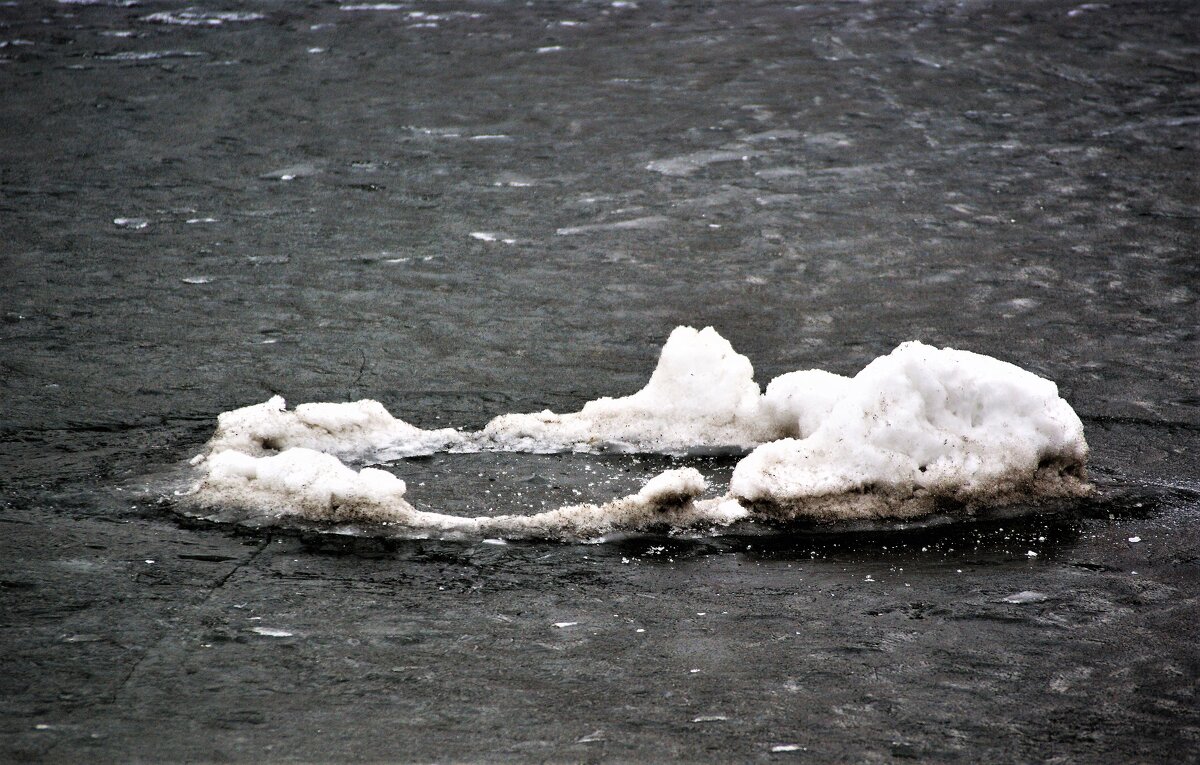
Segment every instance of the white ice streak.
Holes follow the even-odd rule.
[[[749,360],[735,351],[711,326],[699,331],[687,326],[674,329],[662,350],[657,366],[645,388],[629,396],[618,398],[605,397],[585,404],[579,413],[557,414],[548,410],[540,413],[502,415],[489,422],[482,433],[495,449],[540,452],[605,450],[680,453],[699,448],[746,448],[778,436],[774,420],[763,416],[763,401]]]
[[[770,505],[769,513],[785,517],[842,518],[910,517],[931,512],[938,500],[1003,502],[1028,494],[1067,496],[1084,494],[1083,468],[1088,451],[1079,417],[1059,395],[1055,384],[1010,364],[983,355],[909,342],[871,363],[850,381],[813,433],[804,439],[786,438],[759,447],[736,466],[730,488],[732,495],[753,505]],[[841,383],[827,380],[825,392]]]
[[[201,11],[191,9],[173,12],[167,11],[152,13],[142,18],[147,22],[186,26],[218,26],[228,22],[245,22],[259,20],[266,18],[264,14],[256,12],[230,11]]]

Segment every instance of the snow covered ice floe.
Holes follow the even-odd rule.
[[[662,350],[658,364],[646,386],[630,396],[588,401],[579,412],[562,414],[546,411],[530,414],[505,414],[494,419],[482,430],[482,444],[496,450],[540,452],[606,450],[637,452],[681,453],[703,449],[745,449],[780,436],[774,417],[765,415],[763,399],[749,359],[733,350],[729,342],[710,327],[698,331],[688,326],[674,329]]]
[[[1084,468],[1088,452],[1081,422],[1071,407],[1060,397],[1055,384],[1011,364],[973,353],[909,342],[871,363],[849,382],[813,432],[804,439],[788,438],[762,445],[737,464],[729,492],[759,515],[783,519],[843,520],[912,518],[942,510],[961,510],[1039,497],[1071,497],[1088,493]]]
[[[266,517],[294,516],[320,522],[389,524],[402,532],[494,538],[595,538],[619,532],[725,526],[744,519],[824,521],[904,520],[934,513],[970,513],[987,506],[1088,494],[1084,468],[1088,450],[1079,418],[1051,382],[1011,364],[979,354],[909,342],[871,363],[852,379],[813,369],[781,375],[760,392],[751,364],[712,328],[679,327],[670,335],[647,386],[630,396],[587,402],[578,413],[501,414],[478,433],[421,429],[394,417],[377,401],[303,404],[288,412],[282,397],[222,414],[205,453],[195,458],[203,477],[187,501],[205,507],[228,506]],[[337,458],[385,460],[448,451],[518,451],[535,453],[608,450],[671,453],[755,448],[736,465],[727,496],[701,500],[707,481],[694,469],[670,470],[649,481],[639,493],[601,503],[575,505],[535,514],[461,517],[417,510],[405,499],[406,483],[385,470],[349,468]]]

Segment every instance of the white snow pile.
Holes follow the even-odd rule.
[[[666,453],[679,453],[701,448],[746,448],[778,436],[773,419],[764,416],[762,397],[749,359],[733,350],[729,342],[710,327],[698,331],[690,327],[678,327],[672,332],[662,350],[658,364],[646,386],[630,396],[589,401],[578,413],[557,414],[548,410],[533,414],[506,414],[492,420],[481,433],[491,449],[510,451],[546,452],[601,449]]]
[[[1088,451],[1079,417],[1059,395],[1055,384],[1017,367],[984,355],[910,342],[871,363],[844,386],[844,390],[812,433],[803,439],[787,438],[760,446],[737,465],[729,488],[732,495],[758,510],[776,516],[833,519],[885,517],[902,518],[928,513],[945,504],[996,504],[1027,496],[1079,496],[1087,491],[1083,473]]]
[[[592,538],[622,531],[725,526],[745,518],[819,521],[911,518],[935,512],[972,513],[982,507],[1089,493],[1084,473],[1088,450],[1079,418],[1051,382],[1010,364],[979,354],[909,342],[871,363],[852,379],[813,369],[781,375],[760,392],[751,364],[712,328],[679,327],[670,335],[647,386],[629,396],[588,401],[578,413],[502,414],[476,434],[451,429],[423,430],[394,417],[377,401],[303,404],[288,412],[282,397],[222,414],[205,452],[194,460],[203,476],[187,501],[205,507],[225,506],[272,517],[297,516],[316,521],[390,524],[412,533],[501,537]],[[639,493],[600,504],[576,505],[527,516],[508,515],[467,518],[415,510],[405,499],[406,483],[385,470],[348,468],[338,457],[392,459],[444,451],[494,450],[536,452],[615,450],[668,453],[755,448],[736,465],[727,496],[705,500],[706,481],[695,469],[670,470],[649,481]]]
[[[392,416],[379,402],[371,400],[343,403],[306,403],[288,412],[283,397],[275,396],[266,402],[219,414],[217,429],[206,446],[210,454],[231,450],[257,456],[298,447],[345,456],[373,456],[382,460],[436,453],[461,445],[465,439],[456,429],[423,430]]]

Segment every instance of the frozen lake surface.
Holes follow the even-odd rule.
[[[0,4],[0,551],[0,760],[693,761],[1194,762],[1200,749],[1200,398],[1197,393],[1200,262],[1200,9],[1194,3],[962,2],[442,2],[336,3],[11,0]],[[671,328],[713,326],[754,363],[759,382],[806,367],[850,375],[906,339],[989,354],[1053,380],[1084,423],[1098,496],[1051,513],[922,527],[792,528],[780,533],[624,536],[602,544],[407,540],[300,525],[239,524],[184,515],[171,495],[223,412],[283,394],[290,402],[376,399],[414,426],[479,428],[501,412],[577,411],[585,401],[639,390]],[[389,463],[418,509],[465,515],[526,512],[623,496],[666,468],[694,467],[726,487],[734,456],[437,454]]]

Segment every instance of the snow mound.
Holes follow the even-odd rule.
[[[204,505],[235,507],[265,516],[298,516],[309,520],[338,522],[359,521],[386,522],[412,522],[416,512],[404,498],[406,483],[387,471],[371,468],[356,471],[343,464],[334,456],[305,448],[291,448],[275,455],[258,457],[232,450],[218,452],[208,459],[205,466],[207,473],[194,495],[196,501]]]
[[[677,453],[706,448],[744,449],[779,436],[772,420],[764,416],[762,395],[753,377],[753,365],[710,326],[698,331],[690,327],[678,327],[673,331],[662,349],[658,364],[645,388],[629,396],[618,398],[605,397],[585,404],[579,413],[558,414],[548,411],[532,414],[505,414],[487,424],[481,435],[488,449],[541,452],[604,449]]]
[[[870,364],[845,385],[845,389],[823,418],[807,439],[786,438],[758,447],[735,467],[729,493],[751,507],[754,512],[775,518],[855,519],[915,517],[942,508],[967,508],[1031,497],[1078,496],[1087,492],[1084,467],[1088,451],[1079,417],[1059,395],[1055,384],[1015,366],[984,355],[908,342]],[[832,388],[842,383],[826,380],[815,386]],[[807,389],[797,381],[796,390]]]
[[[219,414],[216,431],[207,445],[209,455],[231,450],[258,457],[296,447],[346,456],[371,455],[383,460],[434,453],[460,445],[465,438],[455,429],[423,430],[394,417],[377,401],[367,400],[345,403],[306,403],[288,412],[283,397],[274,396],[269,401]]]

